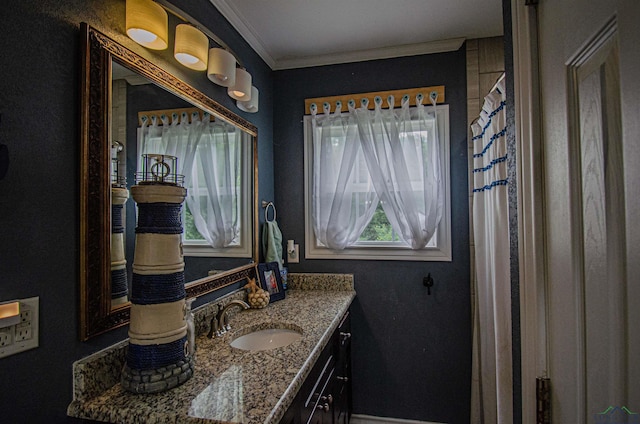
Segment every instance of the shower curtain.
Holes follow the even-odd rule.
[[[504,424],[513,422],[512,403],[511,295],[509,262],[510,258],[509,245],[507,156],[505,106],[505,83],[503,75],[494,88],[485,98],[480,116],[472,126],[473,138],[473,230],[475,245],[475,269],[473,307],[473,352],[471,424]]]

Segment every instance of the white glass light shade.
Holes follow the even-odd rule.
[[[195,27],[187,24],[181,24],[176,27],[175,40],[174,57],[183,65],[191,69],[199,71],[203,71],[207,69],[208,54],[209,46],[209,40],[207,36]]]
[[[236,58],[228,51],[221,48],[211,48],[209,51],[207,76],[214,83],[224,87],[232,86],[235,84],[236,72]]]
[[[240,110],[251,113],[256,113],[259,109],[259,91],[255,86],[251,86],[251,96],[250,100],[246,101],[237,101],[237,106]]]
[[[163,50],[167,48],[168,44],[168,19],[167,12],[158,4],[150,0],[126,0],[126,34],[133,40],[139,44],[150,49],[159,50]]]
[[[250,100],[251,96],[251,88],[252,78],[250,74],[245,70],[241,68],[236,68],[235,85],[228,87],[228,95],[236,100],[242,101],[246,101]]]

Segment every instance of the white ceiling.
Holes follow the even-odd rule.
[[[502,35],[502,0],[249,0],[210,0],[272,69],[286,69],[457,50],[465,39],[489,37]]]

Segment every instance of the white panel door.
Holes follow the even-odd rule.
[[[640,0],[540,0],[538,18],[542,168],[541,172],[542,208],[544,235],[536,248],[544,252],[544,298],[539,316],[544,317],[543,338],[547,348],[537,353],[546,357],[540,361],[552,382],[552,423],[640,422],[640,252]]]

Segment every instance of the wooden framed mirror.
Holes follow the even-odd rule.
[[[81,23],[81,113],[80,120],[81,142],[80,167],[80,339],[84,340],[129,323],[130,302],[126,301],[112,305],[111,262],[112,154],[111,149],[114,138],[112,101],[113,97],[113,69],[125,70],[142,79],[148,90],[158,90],[173,97],[173,104],[159,109],[176,109],[175,104],[200,110],[241,132],[243,137],[241,186],[244,194],[238,208],[244,224],[240,227],[244,234],[237,243],[243,249],[219,249],[185,258],[185,263],[193,268],[190,272],[185,271],[187,296],[195,298],[255,275],[255,265],[258,260],[257,127],[224,107],[198,90],[86,24]],[[126,137],[137,132],[128,118],[139,111],[127,111]],[[130,256],[135,235],[129,234],[125,238]],[[127,173],[135,173],[136,163],[127,158]],[[127,140],[128,151],[135,150],[136,140]],[[128,218],[125,231],[135,231]],[[127,179],[126,188],[135,183]],[[134,205],[129,205],[130,210],[135,211]],[[132,263],[131,256],[126,261]]]

